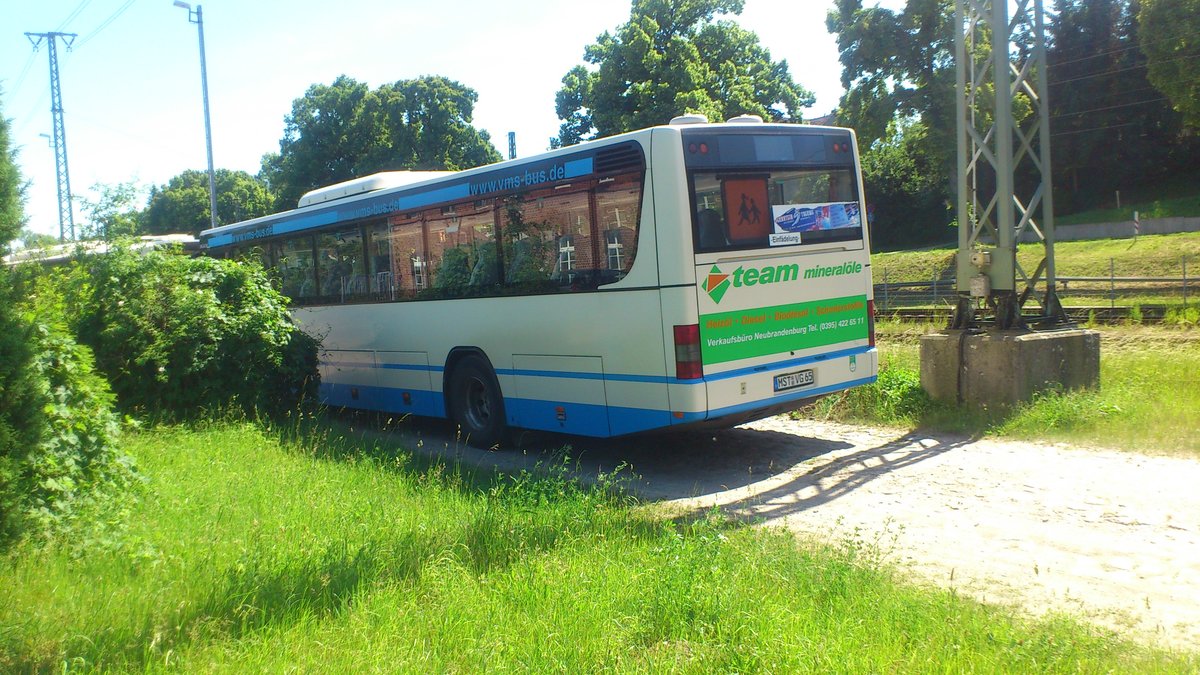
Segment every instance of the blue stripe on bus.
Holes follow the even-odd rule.
[[[749,367],[707,375],[701,379],[691,379],[683,380],[675,377],[608,373],[591,373],[567,371],[529,370],[523,369],[495,369],[497,375],[525,377],[534,377],[662,384],[695,385],[803,365],[866,353],[874,349],[868,346],[854,348]],[[335,361],[322,361],[321,365],[355,368],[375,368],[399,370],[422,371],[441,374],[445,370],[443,366],[429,366],[406,364],[370,364]]]
[[[757,366],[742,368],[705,376],[705,381],[716,381],[773,370],[782,369],[866,353],[874,348],[867,346],[846,349],[832,352],[782,361]]]
[[[617,436],[706,420],[711,420],[805,399],[877,381],[875,376],[837,384],[785,394],[708,411],[674,413],[668,410],[528,399],[513,397],[504,399],[509,423],[522,428],[597,437]],[[320,389],[323,402],[330,406],[367,409],[402,415],[409,414],[427,417],[444,418],[448,417],[443,397],[440,392],[383,387],[322,383]],[[405,393],[409,394],[409,403],[404,402]],[[564,419],[559,420],[559,407]]]
[[[593,157],[587,157],[582,159],[565,162],[563,166],[564,170],[564,178],[571,178],[589,175],[593,172]]]
[[[470,196],[470,183],[464,183],[413,195],[400,197],[397,201],[400,210],[414,209],[439,203],[464,199]]]
[[[322,383],[319,388],[322,402],[330,406],[373,410],[398,414],[409,414],[427,417],[447,417],[443,396],[441,392],[417,389],[407,389],[337,383]],[[409,403],[405,403],[403,397],[405,393],[409,394]],[[359,395],[354,398],[354,390]]]

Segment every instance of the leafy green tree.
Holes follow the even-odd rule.
[[[1183,136],[1181,119],[1155,90],[1147,76],[1147,57],[1141,52],[1149,45],[1161,45],[1163,36],[1147,32],[1138,22],[1139,3],[1128,0],[1061,0],[1049,27],[1050,45],[1048,53],[1054,176],[1057,210],[1067,212],[1091,209],[1102,203],[1114,203],[1114,191],[1152,183],[1168,173],[1193,163],[1195,144]]]
[[[878,7],[864,7],[862,0],[836,0],[825,21],[830,32],[836,35],[843,70],[842,82],[846,89],[837,114],[839,123],[856,129],[861,146],[866,198],[874,217],[872,240],[882,248],[896,248],[947,239],[956,166],[956,123],[953,8],[951,0],[908,0],[900,12]]]
[[[59,238],[53,235],[35,232],[28,228],[22,228],[17,238],[20,242],[22,248],[30,249],[35,248],[44,248],[55,245],[59,243]]]
[[[275,193],[277,209],[294,208],[301,194],[312,189],[385,170],[461,170],[500,160],[487,132],[475,128],[472,123],[476,92],[462,84],[437,75],[387,84],[373,91],[365,84],[343,75],[330,85],[316,84],[293,103],[292,111],[285,119],[285,130],[279,153],[265,156],[261,176]]]
[[[556,112],[562,123],[555,145],[572,145],[580,141],[664,123],[683,112],[698,112],[718,121],[742,114],[755,114],[772,121],[798,120],[802,109],[811,105],[815,97],[791,78],[786,61],[772,61],[769,51],[760,45],[755,34],[728,20],[717,20],[717,14],[739,14],[744,7],[744,0],[634,0],[630,19],[613,33],[605,32],[584,50],[585,65],[574,66],[563,78],[563,86],[556,96]]]
[[[97,183],[89,189],[96,196],[92,198],[84,197],[80,198],[81,208],[88,216],[88,221],[80,229],[82,239],[99,239],[110,240],[121,237],[138,235],[142,233],[142,214],[138,205],[141,200],[142,188],[134,181],[109,185]]]
[[[956,151],[955,126],[956,117],[954,91],[955,84],[953,6],[952,0],[909,0],[899,12],[875,6],[864,9],[862,0],[836,0],[825,21],[829,31],[836,35],[840,61],[843,67],[842,82],[847,91],[839,109],[839,121],[856,129],[863,145],[868,146],[886,136],[894,118],[918,118],[926,128],[932,149],[944,176],[950,177]]]
[[[1182,114],[1184,122],[1192,128],[1200,127],[1200,0],[1141,0],[1140,9],[1136,14],[1142,35],[1151,37],[1140,42],[1141,49],[1148,59],[1149,79],[1158,89],[1169,98],[1175,110]]]
[[[24,197],[23,184],[16,161],[17,150],[11,146],[9,120],[3,116],[3,108],[0,106],[0,256],[9,252],[9,245],[18,235],[24,223],[23,203]]]
[[[923,123],[914,118],[894,120],[889,124],[887,134],[862,153],[862,165],[864,184],[871,216],[871,238],[873,247],[882,250],[905,248],[928,243],[952,240],[955,233],[946,226],[951,217],[951,196],[948,182],[943,180],[928,141],[929,131]]]
[[[187,233],[197,235],[203,230],[211,227],[208,175],[206,171],[187,170],[169,180],[165,185],[152,187],[144,216],[145,234]],[[214,173],[217,196],[218,224],[226,224],[270,214],[274,209],[274,200],[263,181],[243,171],[217,169]]]

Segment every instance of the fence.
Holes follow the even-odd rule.
[[[1135,306],[1146,313],[1147,318],[1160,318],[1167,306],[1200,306],[1200,279],[1196,276],[1194,264],[1190,274],[1187,259],[1181,261],[1179,276],[1142,277],[1115,275],[1115,260],[1110,259],[1109,276],[1057,276],[1059,298],[1069,312],[1086,314],[1090,311],[1107,310],[1109,315],[1122,315]],[[958,296],[954,276],[932,278],[927,281],[890,282],[885,271],[881,282],[874,285],[874,295],[877,311],[882,314],[904,314],[903,310],[918,310],[917,315],[954,309]],[[1035,290],[1044,293],[1045,283],[1039,283]]]

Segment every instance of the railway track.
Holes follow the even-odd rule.
[[[1137,323],[1148,324],[1161,323],[1165,317],[1168,305],[1119,306],[1070,306],[1064,308],[1069,318],[1079,323],[1092,322],[1103,324],[1118,324],[1131,322],[1137,314],[1141,316]],[[876,315],[880,318],[888,318],[904,322],[923,323],[949,323],[953,309],[947,305],[943,307],[919,307],[879,308]]]

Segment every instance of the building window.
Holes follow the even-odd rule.
[[[606,231],[607,268],[611,270],[619,270],[623,269],[623,245],[620,238],[620,231],[615,229]]]
[[[557,269],[559,277],[567,280],[568,282],[573,281],[574,277],[573,271],[576,265],[575,245],[574,236],[570,235],[564,235],[559,240],[559,248]]]

